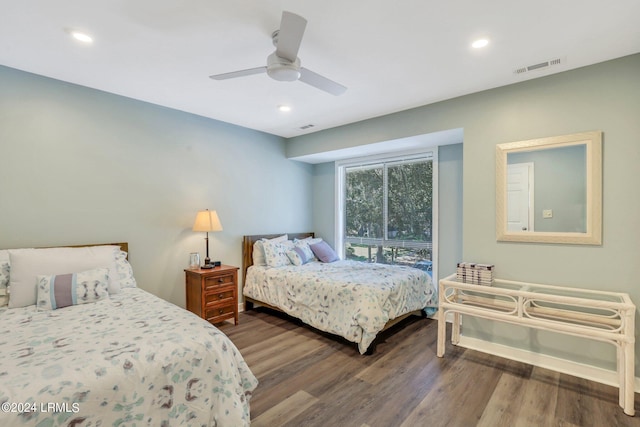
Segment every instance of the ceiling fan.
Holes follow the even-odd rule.
[[[301,66],[300,60],[297,56],[307,22],[305,18],[290,12],[283,11],[281,20],[280,29],[273,32],[272,39],[276,50],[267,57],[267,65],[264,66],[209,76],[213,79],[220,80],[247,76],[266,72],[269,77],[279,81],[294,81],[298,80],[336,96],[346,92],[346,87]]]

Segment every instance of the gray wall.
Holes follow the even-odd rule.
[[[185,305],[184,270],[188,266],[188,252],[198,251],[204,259],[204,234],[191,231],[196,212],[206,208],[217,209],[224,231],[210,234],[211,258],[241,267],[241,235],[284,231],[311,230],[313,166],[285,159],[285,142],[281,138],[134,100],[6,68],[0,68],[0,248],[129,241],[130,257],[140,287],[179,305]]]
[[[633,55],[612,61],[474,94],[288,140],[287,156],[297,156],[455,128],[464,128],[463,205],[463,258],[468,261],[494,263],[500,278],[627,292],[636,303],[640,303],[638,259],[640,252],[640,191],[637,185],[640,175],[640,55]],[[599,246],[583,246],[497,242],[495,224],[495,144],[602,129],[604,142],[603,185],[603,244]],[[611,368],[613,346],[571,340],[551,334],[499,326],[491,323],[468,320],[464,326],[464,334]],[[314,203],[316,219],[332,215],[333,207],[325,197],[324,203]],[[316,179],[314,190],[323,194],[330,190]]]

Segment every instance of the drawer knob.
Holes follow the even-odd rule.
[[[223,283],[224,281],[224,279],[220,278],[218,280],[219,283]]]
[[[222,294],[219,294],[219,299],[223,299],[224,298],[224,294],[220,293]]]
[[[223,314],[224,313],[224,309],[219,309],[219,314]]]

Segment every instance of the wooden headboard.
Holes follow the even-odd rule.
[[[128,253],[128,242],[121,242],[117,243],[105,243],[95,244],[75,245],[70,247],[81,247],[100,246],[118,246],[120,247],[122,251],[124,251]]]
[[[243,259],[242,279],[243,287],[246,276],[247,269],[253,264],[253,246],[255,242],[261,239],[272,239],[283,235],[288,234],[289,239],[302,239],[315,236],[314,232],[307,232],[305,233],[284,233],[274,234],[252,235],[243,236],[243,245],[242,249]]]

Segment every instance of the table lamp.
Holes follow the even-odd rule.
[[[208,233],[210,232],[223,231],[222,227],[216,211],[209,211],[208,209],[203,211],[198,212],[194,223],[193,230],[194,231],[206,232],[206,255],[203,266],[200,268],[209,269],[221,264],[219,262],[212,264],[209,255],[209,240]]]

